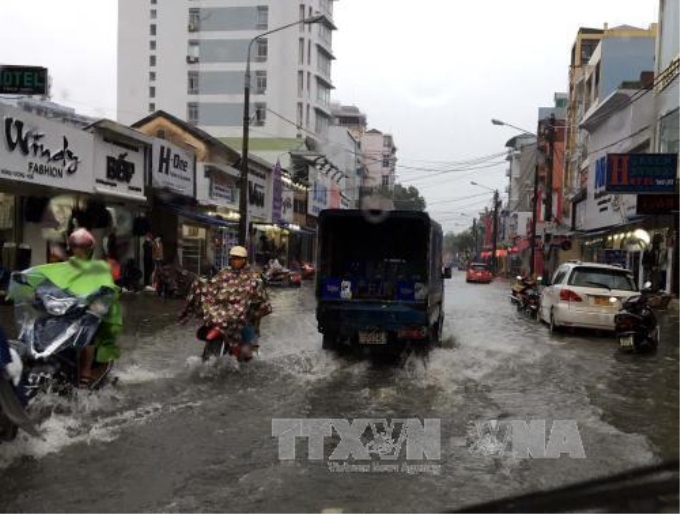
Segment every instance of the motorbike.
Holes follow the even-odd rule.
[[[660,330],[656,316],[651,305],[659,297],[659,293],[654,293],[651,289],[651,283],[647,282],[640,295],[632,296],[623,302],[620,312],[615,315],[614,319],[616,336],[618,340],[620,351],[628,353],[650,353],[655,352],[658,346],[660,335]],[[616,298],[612,297],[610,301],[615,304]]]
[[[36,285],[29,285],[29,277],[18,271],[12,275],[12,292],[19,335],[13,344],[21,357],[24,367],[21,383],[29,402],[39,394],[50,392],[62,395],[71,394],[79,385],[81,380],[78,363],[80,351],[92,343],[104,317],[109,310],[115,298],[115,290],[104,286],[86,296],[77,296],[56,286],[46,278]],[[112,364],[93,363],[93,372],[98,378],[89,385],[89,389],[99,389],[107,380]]]
[[[240,341],[236,341],[228,340],[223,331],[217,326],[202,325],[198,330],[196,334],[197,339],[205,343],[202,355],[202,360],[206,361],[214,357],[232,356],[240,362],[246,362],[252,359],[252,353],[257,353],[260,346],[256,343],[257,337],[257,328],[252,326],[247,326],[242,330]],[[244,351],[244,344],[250,345],[251,352]]]
[[[517,281],[511,289],[510,300],[516,306],[518,311],[524,311],[529,313],[532,318],[537,318],[540,302],[540,293],[538,289],[539,278],[537,282],[529,277],[516,276]]]
[[[278,269],[267,267],[261,275],[266,286],[295,287],[300,287],[302,282],[302,274],[298,271],[293,271],[287,268],[278,268]]]
[[[185,269],[171,265],[165,265],[158,270],[156,290],[157,295],[167,299],[176,297],[179,298],[185,298],[188,294],[192,284],[197,278],[196,274]]]
[[[315,275],[316,271],[315,267],[311,264],[307,262],[303,262],[301,265],[301,269],[300,270],[302,279],[305,280],[313,279]]]
[[[36,438],[41,436],[26,412],[27,398],[21,384],[23,365],[20,357],[17,351],[11,347],[2,329],[0,329],[0,442],[9,442],[16,438],[20,428]]]

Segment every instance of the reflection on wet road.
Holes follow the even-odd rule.
[[[379,365],[353,358],[338,358],[323,352],[314,316],[314,300],[310,289],[273,291],[275,311],[264,323],[261,358],[240,368],[230,362],[200,364],[200,346],[193,338],[193,328],[172,325],[179,303],[142,298],[126,306],[138,315],[123,344],[126,351],[118,370],[120,384],[72,403],[48,398],[39,405],[46,441],[21,440],[0,447],[1,503],[9,511],[318,511],[327,507],[349,511],[435,511],[604,475],[678,454],[678,313],[661,315],[663,335],[658,354],[646,357],[619,355],[614,339],[586,333],[550,335],[546,327],[514,311],[507,298],[508,284],[501,281],[488,285],[466,284],[460,273],[447,283],[445,347],[434,351],[426,362],[412,356],[403,367]],[[327,462],[309,459],[306,444],[298,443],[295,461],[279,460],[278,438],[272,437],[272,419],[395,419],[412,418],[441,420],[440,455],[435,473],[377,472],[331,472]],[[546,422],[548,439],[554,421],[576,425],[585,457],[528,458],[499,436],[508,432],[488,432],[492,419],[502,424]],[[337,442],[336,437],[325,439],[326,458]],[[138,313],[150,307],[154,314],[140,317]]]

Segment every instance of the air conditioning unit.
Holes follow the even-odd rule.
[[[187,63],[197,63],[199,62],[199,58],[196,56],[192,56],[190,55],[186,57]]]

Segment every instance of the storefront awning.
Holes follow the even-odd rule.
[[[214,217],[203,213],[172,205],[164,205],[164,207],[170,209],[178,215],[191,220],[208,225],[227,227],[233,227],[238,226],[238,221],[229,221]]]

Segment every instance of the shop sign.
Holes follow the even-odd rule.
[[[181,195],[194,197],[195,166],[195,161],[193,152],[187,151],[180,147],[164,140],[155,140],[153,146],[152,171],[152,179],[151,184],[153,188],[169,189]]]
[[[0,65],[0,94],[21,95],[47,95],[48,73],[48,68],[32,66],[4,65]]]
[[[615,225],[635,214],[636,200],[635,195],[613,194],[607,191],[607,156],[600,156],[589,169],[589,184],[587,189],[586,210],[584,218],[584,226],[579,228],[590,230]]]
[[[278,159],[273,169],[273,184],[272,207],[272,223],[278,224],[283,221],[282,214],[282,194],[283,190],[282,169]]]
[[[118,193],[127,196],[136,196],[141,200],[145,200],[144,191],[144,146],[116,141],[107,137],[95,136],[95,158],[94,177],[95,187],[98,192],[109,192],[114,195]]]
[[[678,168],[677,154],[645,153],[647,154],[608,154],[606,158],[606,191],[612,193],[625,193],[629,194],[650,193],[671,193],[675,191]]]
[[[238,188],[237,181],[234,177],[225,176],[221,174],[213,174],[210,179],[209,194],[209,198],[214,205],[219,205],[238,208]]]
[[[329,179],[325,174],[317,172],[313,185],[309,188],[308,209],[308,213],[314,216],[318,216],[320,212],[328,207],[329,203]]]
[[[264,220],[268,220],[267,197],[267,177],[265,174],[252,170],[249,171],[248,186],[248,207],[249,217]]]
[[[656,194],[646,195],[642,194],[637,196],[637,214],[654,215],[670,214],[674,211],[677,212],[680,208],[680,195],[675,193],[671,194]]]
[[[4,105],[0,105],[0,115],[2,119],[0,151],[0,178],[75,191],[92,192],[92,177],[94,138],[90,133]]]
[[[286,223],[294,223],[294,192],[284,187],[282,194],[282,221]]]

